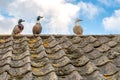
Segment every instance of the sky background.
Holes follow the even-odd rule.
[[[73,28],[75,23],[75,19],[78,18],[82,19],[84,21],[80,22],[80,24],[83,28],[83,34],[86,35],[90,34],[94,35],[99,34],[120,34],[120,0],[0,0],[0,34],[11,34],[12,32],[12,30],[17,23],[19,18],[25,19],[26,22],[23,23],[24,27],[24,29],[22,33],[20,34],[32,34],[32,29],[36,22],[36,17],[39,15],[43,16],[44,18],[40,21],[43,28],[41,34],[66,34],[70,35],[75,33],[73,33]]]

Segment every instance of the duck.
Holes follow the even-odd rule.
[[[82,26],[79,25],[79,22],[82,21],[84,21],[78,18],[75,20],[75,26],[73,28],[73,32],[77,35],[82,35],[83,34],[83,30]]]
[[[19,19],[18,22],[17,26],[16,24],[12,32],[13,35],[17,35],[21,33],[23,31],[24,27],[25,26],[21,23],[26,21],[22,19]]]
[[[40,19],[44,17],[41,16],[38,16],[37,18],[37,22],[36,23],[33,27],[32,31],[34,35],[38,34],[37,35],[41,33],[42,29],[41,22],[40,24]]]

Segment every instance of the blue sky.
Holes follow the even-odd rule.
[[[76,18],[81,18],[83,21],[79,24],[83,27],[84,33],[83,31],[84,35],[93,34],[120,34],[120,0],[0,0],[0,34],[11,34],[12,30],[17,23],[18,19],[21,18],[26,20],[27,21],[23,23],[25,28],[21,34],[32,34],[32,27],[35,25],[37,16],[40,15],[44,17],[41,21],[42,27],[43,27],[41,35],[42,34],[74,34],[72,30],[74,26],[74,23]]]

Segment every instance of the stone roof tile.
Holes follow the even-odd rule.
[[[84,36],[66,35],[40,35],[36,36],[28,35],[13,36],[9,35],[0,35],[0,80],[119,80],[120,78],[120,54],[119,56],[120,50],[120,43],[119,45],[120,40],[120,36],[118,35],[88,35]]]
[[[96,49],[94,50],[88,54],[86,55],[89,59],[93,60],[98,58],[102,56],[102,53]]]
[[[94,62],[96,65],[97,66],[101,66],[111,61],[105,56],[102,56],[94,60]]]
[[[108,76],[115,74],[117,71],[118,73],[117,67],[113,64],[109,62],[109,63],[106,64],[101,67],[100,70],[103,74],[103,75]]]

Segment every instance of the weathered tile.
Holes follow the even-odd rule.
[[[0,60],[2,60],[8,57],[12,57],[12,51],[13,50],[9,51],[0,55]]]
[[[70,50],[67,54],[67,56],[71,59],[76,59],[80,57],[84,54],[82,50],[78,49],[75,50],[71,52]]]
[[[115,64],[117,68],[118,67],[120,70],[120,56],[116,57],[113,61],[113,64]]]
[[[8,65],[3,65],[5,66],[1,66],[0,69],[0,74],[1,74],[10,69],[10,66]]]
[[[32,69],[31,70],[31,65],[32,64],[28,63],[24,65],[19,68],[10,67],[10,69],[8,69],[9,74],[12,76],[20,76],[26,73],[31,71]]]
[[[113,41],[111,41],[106,44],[109,45],[111,47],[115,47],[117,44],[117,42]]]
[[[54,47],[59,43],[55,40],[52,40],[49,44],[49,46],[50,48]]]
[[[0,54],[4,54],[8,52],[8,51],[12,51],[13,48],[10,46],[3,49],[0,49]]]
[[[61,46],[61,47],[66,49],[71,46],[72,46],[72,43],[69,41],[67,41],[59,45]]]
[[[24,37],[16,39],[14,38],[13,42],[16,44],[22,43],[28,40],[26,37]]]
[[[68,75],[60,76],[59,75],[59,80],[86,80],[76,71],[74,71]]]
[[[72,62],[70,60],[68,57],[64,56],[60,59],[56,60],[52,60],[52,62],[54,67],[61,67],[66,65]]]
[[[14,60],[18,60],[22,59],[27,56],[30,56],[30,52],[28,50],[24,52],[16,55],[17,54],[12,54],[12,59]]]
[[[66,56],[65,52],[62,50],[60,50],[55,53],[48,54],[48,57],[51,59],[56,59],[54,60],[58,59],[57,60],[63,57],[64,56]]]
[[[107,63],[111,61],[105,56],[102,56],[98,58],[93,61],[96,65],[97,66],[101,66],[106,64]]]
[[[113,75],[111,79],[114,80],[120,80],[120,71],[118,72],[117,73]]]
[[[92,51],[94,49],[92,45],[93,44],[89,44],[83,48],[84,52],[88,53]]]
[[[4,39],[6,42],[13,41],[13,38],[14,37],[10,36],[8,37],[5,39]]]
[[[63,48],[60,47],[62,46],[57,45],[53,48],[51,48],[49,49],[53,52],[51,53],[55,53]]]
[[[71,45],[68,49],[68,50],[73,52],[74,51],[77,49],[77,46]]]
[[[50,73],[44,76],[38,77],[38,79],[34,79],[33,77],[33,80],[58,80],[58,76],[54,73],[56,72],[50,72]]]
[[[11,67],[17,68],[18,67],[24,66],[26,64],[31,62],[30,57],[28,56],[20,60],[12,60],[10,63]]]
[[[105,35],[101,36],[93,36],[89,35],[85,36],[67,35],[50,35],[44,36],[46,35],[40,35],[36,37],[31,35],[21,35],[17,36],[0,36],[0,80],[51,80],[111,80],[119,80],[120,76],[119,74],[120,72],[120,66],[119,61],[120,63],[120,57],[119,53],[120,53],[119,35],[113,36],[109,36]]]
[[[73,60],[72,59],[72,64],[75,66],[83,66],[90,60],[85,56],[81,56],[80,58]]]
[[[40,53],[31,53],[30,57],[31,55],[31,60],[37,59],[38,60],[44,57],[47,57],[47,55],[45,51],[41,51]]]
[[[80,49],[73,45],[74,46],[72,46],[68,48],[66,54],[67,52],[67,56],[71,59],[75,59],[78,58],[84,54],[84,50],[82,49]]]
[[[36,53],[38,53],[45,50],[44,46],[42,45],[38,47],[36,51]]]
[[[78,46],[79,47],[81,48],[86,46],[86,45],[90,43],[89,39],[83,38],[85,39],[82,39]]]
[[[120,45],[118,46],[117,46],[111,49],[112,50],[120,53]]]
[[[46,54],[54,54],[60,50],[61,50],[61,47],[57,45],[56,47],[44,50],[48,53]]]
[[[40,46],[40,45],[44,45],[43,44],[42,40],[38,40],[40,41],[36,41],[36,43],[34,43],[33,47],[36,48]]]
[[[109,50],[110,48],[110,47],[104,44],[98,48],[97,49],[101,52],[105,52]]]
[[[99,52],[101,51],[99,51],[96,49],[94,50],[88,54],[87,53],[87,57],[93,60],[100,57],[101,55],[102,57],[102,53]]]
[[[0,80],[9,80],[9,76],[10,77],[8,73],[6,72],[2,72],[4,73],[0,74]]]
[[[0,66],[3,66],[8,64],[11,65],[11,57],[7,57],[7,58],[0,60]]]
[[[100,47],[102,45],[99,41],[95,41],[93,44],[94,48]]]
[[[118,35],[119,36],[115,36],[113,39],[114,41],[119,42],[120,42],[120,36]]]
[[[81,67],[79,67],[77,68],[80,74],[86,76],[84,75],[89,75],[95,71],[99,69],[91,62],[88,62],[87,64]]]
[[[113,64],[109,62],[110,63],[106,63],[108,64],[102,66],[100,69],[101,73],[106,76],[112,75],[118,71],[118,70],[115,66],[114,64],[113,66]]]
[[[103,36],[104,37],[99,37],[98,40],[101,44],[105,43],[111,40],[107,37]]]
[[[24,75],[21,79],[18,80],[33,80],[33,77],[32,72],[29,72],[25,74]]]
[[[96,71],[91,74],[92,75],[86,76],[87,78],[87,80],[108,80],[98,71]]]
[[[13,45],[13,41],[11,41],[1,44],[0,45],[0,49],[11,46]]]
[[[50,63],[48,64],[43,67],[39,68],[33,67],[32,70],[33,74],[37,76],[43,76],[53,71],[54,71],[54,69]]]
[[[109,59],[113,59],[119,56],[120,56],[120,53],[113,50],[111,50],[107,53],[109,54],[107,55]]]
[[[89,38],[88,36],[89,42],[93,43],[94,42],[98,39],[92,36],[89,36]]]
[[[13,53],[16,54],[20,54],[26,51],[27,49],[27,47],[28,43],[26,42],[22,42],[24,43],[20,43],[16,44],[17,43],[13,44],[13,50],[14,48]]]
[[[36,67],[40,68],[38,67],[43,67],[51,62],[49,60],[48,58],[44,58],[40,60],[33,60],[31,63],[32,66],[38,68]]]
[[[45,38],[44,43],[48,42],[48,43],[52,41],[53,40],[55,40],[54,36],[48,36],[50,37],[46,39]]]
[[[68,38],[64,36],[58,39],[59,44],[60,44],[68,40]]]
[[[71,40],[72,43],[75,44],[79,43],[81,40],[81,38],[79,37],[73,37]]]
[[[4,44],[6,41],[6,39],[0,39],[0,44]]]
[[[55,71],[58,76],[61,76],[68,75],[74,71],[75,71],[75,67],[73,65],[69,64],[67,65],[59,68],[55,68]]]

